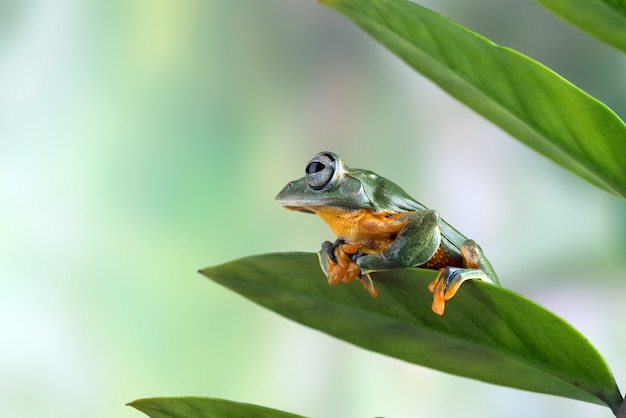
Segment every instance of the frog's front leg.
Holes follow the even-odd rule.
[[[463,260],[464,267],[447,267],[440,269],[438,274],[434,280],[429,284],[429,289],[433,294],[433,298],[432,311],[442,316],[445,308],[445,301],[451,299],[466,280],[475,279],[498,285],[500,284],[495,273],[489,262],[484,256],[480,247],[472,240],[468,239],[461,244],[460,249]]]
[[[355,279],[361,280],[364,288],[369,292],[372,297],[377,297],[378,291],[369,274],[362,274],[360,268],[354,260],[362,256],[363,252],[359,246],[347,244],[342,240],[337,239],[334,243],[326,241],[322,244],[322,248],[318,253],[321,268],[327,277],[329,285],[335,285],[341,282],[347,283]]]

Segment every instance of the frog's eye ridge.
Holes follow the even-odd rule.
[[[305,170],[307,183],[310,188],[314,190],[321,190],[331,183],[336,170],[336,160],[331,154],[320,153],[313,157],[308,163]]]

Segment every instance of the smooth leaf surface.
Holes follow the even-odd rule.
[[[546,67],[511,49],[499,46],[485,38],[427,9],[405,0],[319,0],[349,18],[418,71],[433,81],[450,94],[532,148],[603,189],[626,197],[626,125],[614,112]]]
[[[465,283],[455,297],[446,304],[446,313],[442,317],[431,312],[432,296],[426,286],[435,276],[436,271],[421,269],[405,269],[373,274],[379,291],[379,297],[374,299],[356,282],[329,287],[314,254],[284,253],[253,256],[202,270],[203,275],[261,305],[293,320],[364,348],[435,369],[492,383],[607,405],[615,411],[622,398],[611,373],[603,359],[584,337],[562,319],[538,305],[508,290],[479,282]]]
[[[626,52],[626,0],[536,0],[542,5],[556,14],[595,37]]]
[[[151,418],[213,418],[236,417],[267,418],[302,418],[301,416],[251,404],[242,403],[213,398],[189,397],[162,397],[158,398],[152,398],[140,399],[127,404],[143,412]]]

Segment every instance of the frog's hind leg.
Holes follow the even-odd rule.
[[[445,302],[453,297],[459,289],[462,283],[468,280],[481,280],[492,283],[492,281],[481,269],[470,269],[455,267],[446,267],[441,269],[434,280],[429,284],[428,288],[433,294],[432,311],[443,316],[445,308]]]
[[[499,285],[497,277],[491,266],[484,256],[479,246],[473,240],[465,240],[460,248],[465,267],[453,267],[451,266],[440,269],[436,277],[429,285],[429,290],[433,293],[433,297],[432,311],[442,316],[445,309],[445,302],[454,296],[462,284],[467,280],[480,280],[494,284]]]

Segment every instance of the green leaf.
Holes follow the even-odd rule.
[[[607,107],[541,64],[511,49],[499,46],[487,39],[425,8],[404,0],[319,0],[349,18],[418,71],[433,81],[450,94],[532,148],[594,184],[608,191],[626,197],[626,124]]]
[[[426,286],[434,277],[437,271],[413,268],[376,273],[373,277],[379,290],[379,298],[373,298],[356,282],[329,287],[314,254],[285,253],[253,256],[202,270],[203,275],[261,305],[293,320],[364,348],[438,370],[501,385],[607,405],[615,412],[622,399],[613,377],[605,362],[589,342],[566,322],[544,308],[508,290],[480,282],[465,283],[454,298],[446,303],[446,313],[442,317],[431,312],[432,296]]]
[[[272,418],[301,418],[300,416],[276,410],[254,405],[213,398],[187,397],[163,397],[159,398],[153,398],[139,399],[127,404],[143,412],[151,418],[212,418],[235,417]]]
[[[561,17],[595,37],[626,52],[626,0],[536,0],[542,5]]]

